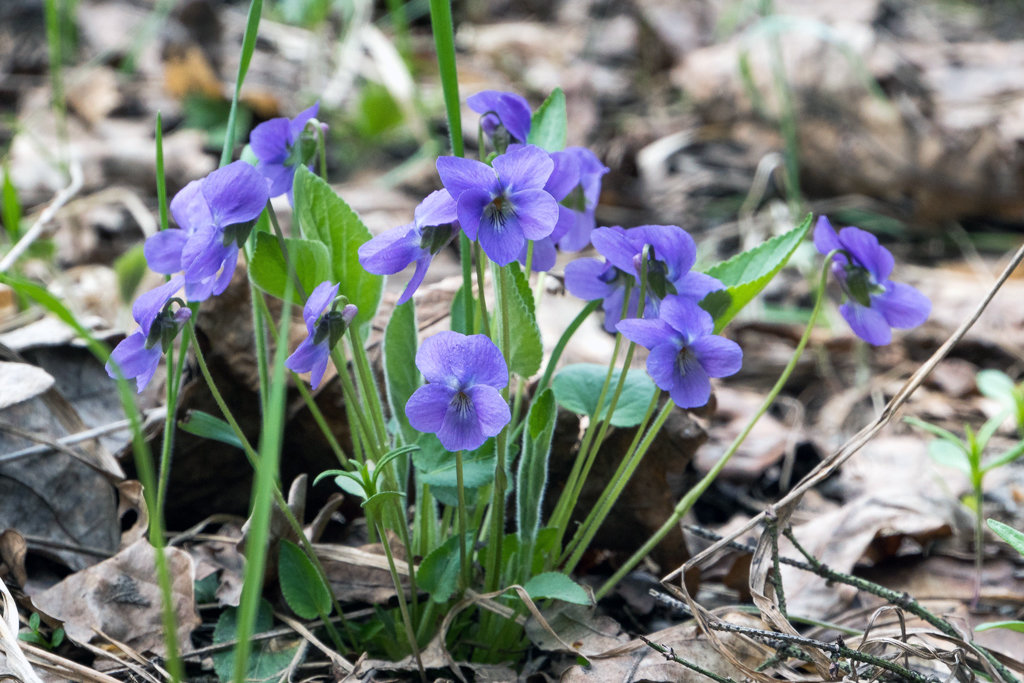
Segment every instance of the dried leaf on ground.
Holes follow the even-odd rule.
[[[30,364],[6,362],[0,361],[0,410],[36,397],[51,388],[55,382],[54,378],[44,370]]]
[[[382,605],[396,595],[394,586],[382,545],[374,542],[357,548],[332,544],[318,544],[314,546],[324,568],[333,594],[341,601],[358,601]],[[408,565],[404,557],[403,547],[393,533],[388,531],[398,573],[404,586],[408,586],[407,571]]]
[[[55,586],[31,598],[40,611],[64,622],[65,630],[70,639],[83,644],[97,638],[97,629],[141,652],[152,652],[162,656],[166,655],[163,632],[161,596],[156,577],[155,552],[146,540],[140,540],[111,558],[68,577]],[[191,557],[183,551],[168,547],[165,552],[172,581],[172,600],[178,626],[178,642],[184,653],[192,650],[190,632],[201,623],[194,604],[194,567]]]
[[[553,609],[545,611],[543,615],[551,628],[561,640],[571,645],[576,650],[570,654],[583,654],[587,656],[608,651],[623,645],[628,639],[620,625],[612,618],[596,614],[593,607],[563,603],[558,603]],[[565,648],[545,627],[534,619],[529,619],[526,624],[526,634],[535,645],[543,650],[555,652],[564,652]]]
[[[589,666],[577,665],[567,670],[561,677],[562,683],[589,683],[617,681],[643,681],[653,683],[702,683],[708,679],[683,665],[670,660],[638,639],[616,649],[614,656],[591,659]],[[670,650],[679,658],[717,674],[743,680],[743,673],[716,650],[710,640],[701,634],[700,629],[692,621],[653,633],[647,639]],[[771,650],[730,633],[720,635],[723,645],[746,666],[754,669],[772,654]],[[736,613],[728,615],[729,622],[761,628],[760,621],[746,614]]]
[[[877,561],[895,555],[905,540],[912,540],[918,548],[951,534],[956,502],[907,490],[863,495],[848,502],[841,508],[794,527],[794,532],[801,545],[825,565],[839,572],[851,573],[855,565],[866,560]],[[824,579],[789,566],[783,566],[782,573],[787,603],[791,613],[826,618],[846,606],[856,593],[853,587],[827,584]],[[799,553],[783,538],[780,542],[780,554],[799,559]]]

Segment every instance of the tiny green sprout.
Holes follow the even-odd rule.
[[[964,425],[965,439],[961,439],[948,430],[912,417],[905,418],[906,422],[938,437],[929,444],[929,454],[937,463],[960,470],[969,478],[972,488],[972,494],[969,503],[965,501],[975,514],[975,565],[976,571],[975,602],[980,595],[981,573],[983,558],[983,516],[984,477],[989,471],[1008,464],[1024,455],[1024,440],[997,456],[985,460],[984,453],[991,438],[1010,412],[1003,411],[985,422],[976,433],[968,424]]]
[[[381,474],[389,463],[400,456],[419,449],[417,445],[407,445],[390,451],[380,458],[379,463],[369,460],[357,466],[354,471],[337,470],[337,469],[325,471],[318,475],[314,481],[314,486],[325,477],[334,476],[336,485],[344,491],[362,500],[362,507],[369,509],[377,509],[382,501],[390,497],[403,495],[397,491],[379,491],[378,486]]]
[[[58,647],[63,642],[65,635],[64,627],[59,627],[54,630],[49,638],[43,634],[40,628],[41,624],[41,619],[39,613],[33,612],[29,618],[28,625],[30,630],[26,633],[19,633],[19,639],[39,646],[48,650],[52,650]]]
[[[976,382],[979,392],[983,395],[997,401],[1014,416],[1019,437],[1024,438],[1024,383],[1016,383],[1007,375],[1003,371],[989,369],[978,372],[976,376]]]

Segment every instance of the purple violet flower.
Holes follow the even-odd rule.
[[[183,325],[191,317],[191,310],[183,305],[174,311],[169,310],[168,303],[185,282],[180,274],[162,285],[139,296],[132,308],[133,317],[140,326],[138,330],[124,339],[115,347],[105,368],[110,377],[117,378],[114,368],[115,363],[126,378],[136,378],[137,392],[141,393],[151,380],[163,353],[167,351]]]
[[[490,437],[497,435],[512,419],[509,407],[499,390],[508,384],[508,367],[498,347],[485,335],[465,335],[445,330],[425,340],[417,353],[416,364],[428,383],[416,390],[406,404],[406,414],[412,427],[422,432],[435,433],[447,451],[472,450],[478,448]]]
[[[274,197],[287,193],[291,196],[295,171],[298,166],[305,164],[312,170],[312,161],[316,151],[316,139],[303,135],[307,122],[314,118],[318,112],[319,101],[299,114],[293,120],[285,117],[274,118],[257,125],[250,133],[250,147],[259,161],[257,167],[260,173],[268,180],[270,187],[270,196]]]
[[[814,242],[820,253],[825,254],[837,250],[832,259],[832,271],[839,282],[846,299],[839,311],[857,336],[870,344],[877,346],[890,344],[892,337],[891,328],[909,329],[921,324],[930,316],[931,301],[911,285],[893,282],[888,279],[894,266],[894,259],[890,251],[880,245],[875,235],[855,227],[844,227],[837,234],[826,217],[820,216],[815,227]]]
[[[310,372],[311,387],[317,389],[325,373],[331,350],[337,343],[349,325],[359,312],[354,304],[345,304],[340,312],[332,307],[337,296],[339,285],[326,281],[316,287],[307,299],[303,309],[303,315],[307,330],[307,336],[285,362],[286,367],[296,373]]]
[[[269,200],[267,183],[255,168],[242,161],[237,161],[212,172],[205,178],[191,182],[171,199],[170,210],[180,229],[164,230],[146,240],[144,252],[150,267],[157,273],[171,274],[184,270],[186,295],[189,301],[200,301],[224,291],[234,274],[239,248]]]
[[[531,267],[532,271],[548,271],[555,265],[557,257],[556,246],[563,251],[578,251],[589,245],[592,232],[595,226],[594,214],[600,193],[602,175],[608,171],[591,151],[581,147],[571,147],[561,151],[550,153],[554,168],[543,189],[553,196],[558,203],[559,216],[552,233],[548,237],[534,241],[534,252]],[[525,244],[517,260],[525,266],[528,244]],[[523,145],[509,145],[508,151],[515,151]]]
[[[711,390],[710,378],[728,376],[736,373],[742,365],[742,350],[735,342],[712,334],[713,321],[710,315],[691,299],[671,295],[662,301],[659,318],[650,320],[633,319],[620,321],[616,327],[624,336],[650,350],[647,362],[647,372],[661,389],[668,391],[673,401],[680,407],[693,408],[705,405],[709,399]]]
[[[593,258],[581,258],[567,265],[565,273],[566,286],[572,294],[586,300],[602,299],[605,316],[605,330],[614,332],[619,319],[636,317],[639,307],[640,270],[645,247],[649,247],[649,259],[646,263],[648,289],[645,302],[644,318],[658,318],[660,301],[670,294],[684,297],[699,303],[708,293],[724,288],[718,280],[708,275],[690,270],[696,261],[696,245],[688,233],[680,227],[668,225],[645,225],[626,230],[620,227],[597,228],[590,237],[596,249],[605,257],[604,261]],[[630,299],[624,315],[623,311],[628,287]]]
[[[486,134],[493,138],[504,128],[513,142],[526,143],[531,125],[531,109],[526,99],[514,93],[489,90],[475,94],[467,98],[467,105],[475,112],[481,114],[481,126]]]
[[[543,189],[553,170],[554,163],[546,152],[536,146],[525,146],[494,158],[492,167],[478,161],[444,155],[437,160],[437,168],[444,186],[457,203],[457,215],[462,228],[470,239],[478,240],[487,255],[498,265],[506,265],[518,257],[527,239],[540,240],[551,234],[558,219],[557,201]]]
[[[399,306],[409,300],[422,282],[433,257],[450,242],[457,232],[457,228],[454,224],[457,218],[456,203],[448,192],[442,189],[429,194],[414,210],[414,222],[387,231],[362,244],[358,250],[360,264],[370,273],[391,275],[399,272],[412,263],[416,262],[416,269],[398,301]]]
[[[595,227],[595,211],[600,195],[603,175],[610,172],[592,151],[583,147],[568,147],[563,151],[575,159],[578,170],[578,177],[577,181],[566,196],[558,198],[561,204],[560,209],[565,208],[571,210],[572,222],[566,231],[557,239],[558,247],[564,251],[580,251],[590,244],[592,233]]]

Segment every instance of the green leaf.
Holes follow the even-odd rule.
[[[977,625],[974,630],[978,632],[999,628],[1020,632],[1024,633],[1024,621],[1000,621],[998,622],[990,622]]]
[[[945,440],[961,449],[966,457],[968,453],[968,449],[961,439],[951,432],[942,428],[914,417],[905,417],[904,421],[909,424],[932,434],[940,438]]]
[[[1012,379],[1002,371],[991,369],[979,371],[976,376],[976,382],[979,392],[986,397],[997,400],[1009,408],[1014,408],[1016,402],[1014,394],[1015,385]]]
[[[555,397],[559,405],[580,415],[595,415],[597,407],[597,403],[607,371],[607,367],[595,364],[574,364],[562,368],[555,377],[552,383]],[[610,421],[612,425],[619,427],[630,427],[638,425],[642,420],[657,388],[644,371],[639,369],[633,369],[628,372],[623,390]],[[610,387],[606,396],[606,402],[599,417],[603,418],[607,411],[607,404],[610,400],[621,371],[617,369],[613,374]]]
[[[178,421],[178,427],[184,431],[197,436],[213,440],[233,446],[244,451],[244,446],[227,422],[208,413],[198,410],[189,410],[183,420]]]
[[[249,268],[250,279],[257,286],[269,294],[283,299],[288,271],[280,243],[275,235],[265,232],[255,232],[255,248]],[[327,248],[321,242],[297,238],[285,238],[285,245],[289,256],[307,297],[320,283],[331,279],[332,275],[330,266],[331,256]]]
[[[530,377],[539,371],[543,357],[543,347],[540,330],[535,317],[533,296],[526,278],[517,264],[513,263],[507,270],[513,285],[507,293],[510,328],[512,332],[512,347],[507,359],[510,372],[515,373],[524,378]]]
[[[549,152],[561,151],[566,147],[568,123],[567,119],[566,100],[564,93],[560,88],[556,88],[532,116],[531,127],[527,140],[528,144],[536,145]]]
[[[16,188],[11,181],[11,175],[9,167],[5,165],[3,182],[0,194],[0,219],[3,223],[9,238],[12,243],[18,240],[21,235],[20,225],[22,216],[22,209]]]
[[[719,333],[735,316],[745,306],[764,288],[785,265],[811,228],[812,220],[810,213],[799,226],[760,245],[709,268],[706,273],[720,280],[726,287],[726,293],[711,293],[701,305],[715,318],[714,333]]]
[[[248,658],[248,664],[245,679],[250,681],[271,679],[286,669],[294,656],[298,645],[279,651],[271,651],[266,643],[254,642]],[[213,643],[219,644],[237,640],[237,608],[227,608],[221,614],[213,633]],[[215,672],[222,681],[232,681],[235,673],[234,656],[234,647],[229,650],[212,654]],[[261,599],[254,627],[254,633],[260,633],[269,630],[273,626],[272,607],[265,599]]]
[[[139,244],[127,251],[114,261],[113,267],[118,283],[119,292],[122,302],[127,304],[133,301],[137,289],[148,269],[148,265],[144,252],[144,246]]]
[[[523,585],[530,597],[534,600],[549,598],[556,599],[575,604],[588,605],[592,603],[590,597],[585,589],[564,574],[557,572],[546,572],[533,577]]]
[[[362,502],[362,507],[367,510],[367,514],[377,517],[381,514],[381,508],[389,501],[395,498],[400,498],[404,495],[397,491],[383,491],[374,494]]]
[[[371,239],[371,233],[358,216],[334,191],[328,184],[303,166],[296,170],[294,182],[294,199],[295,213],[304,237],[322,242],[328,249],[330,256],[330,279],[340,284],[339,292],[347,297],[359,309],[355,322],[362,326],[368,326],[375,316],[383,288],[383,276],[368,273],[360,264],[358,258],[358,247]]]
[[[457,482],[454,454],[445,449],[434,434],[422,434],[417,442],[421,449],[413,454],[413,463],[416,468],[419,482],[429,484],[433,490],[436,487],[455,487]],[[481,448],[463,454],[463,479],[465,488],[475,488],[488,484],[493,480],[496,457],[493,439],[489,439]]]
[[[341,489],[351,495],[364,501],[367,497],[367,493],[363,481],[359,474],[352,472],[344,472],[335,477],[335,484]]]
[[[406,403],[421,383],[420,375],[414,363],[418,344],[417,328],[414,301],[410,300],[395,308],[385,328],[382,350],[383,364],[388,403],[393,417],[405,442],[414,443],[420,434],[410,426],[405,411]]]
[[[437,603],[446,603],[456,591],[460,566],[460,555],[458,543],[459,539],[457,535],[453,535],[427,555],[420,564],[416,574],[417,584],[420,589],[427,591],[433,601]],[[467,534],[467,541],[471,538],[471,534]]]
[[[928,445],[928,452],[931,458],[937,463],[943,466],[954,468],[964,473],[969,476],[971,471],[970,465],[962,448],[944,439],[932,440]]]
[[[304,619],[310,620],[322,615],[329,615],[332,609],[332,602],[329,588],[325,584],[311,561],[302,549],[290,541],[282,539],[280,544],[278,570],[281,589],[286,602],[295,614]]]
[[[1008,451],[994,458],[985,464],[982,468],[983,473],[1006,465],[1020,458],[1024,453],[1024,441],[1020,441],[1017,445],[1012,448]]]
[[[532,543],[536,536],[540,524],[544,491],[547,479],[547,468],[557,413],[557,408],[553,391],[549,388],[535,398],[527,416],[526,427],[523,433],[523,455],[519,461],[516,491],[518,533],[526,558],[532,559]]]
[[[1024,533],[1021,532],[1003,523],[992,519],[988,519],[987,523],[990,529],[1006,542],[1021,555],[1024,556]]]

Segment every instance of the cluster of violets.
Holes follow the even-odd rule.
[[[314,121],[318,108],[317,103],[291,120],[282,117],[266,121],[253,129],[249,143],[258,160],[256,167],[243,161],[236,161],[188,184],[172,198],[169,209],[179,229],[163,230],[147,239],[143,250],[150,269],[173,277],[164,284],[140,296],[133,306],[133,316],[140,328],[116,346],[106,367],[109,376],[115,377],[115,362],[125,377],[135,378],[139,393],[148,385],[160,360],[192,313],[185,303],[198,303],[225,291],[236,269],[239,251],[271,197],[291,192],[295,168],[310,163],[315,149],[315,137],[307,133],[307,123]],[[288,360],[288,367],[298,372],[312,372],[315,383],[319,383],[325,369],[329,340],[336,340],[357,311],[343,300],[322,300],[331,283],[324,283],[310,296],[304,312],[310,336]],[[312,322],[308,319],[313,308],[319,311]],[[184,300],[174,295],[184,287]]]
[[[413,221],[378,235],[358,248],[359,261],[369,273],[394,274],[415,263],[415,270],[398,303],[407,302],[422,282],[432,259],[462,231],[501,267],[517,261],[543,272],[554,266],[558,251],[576,252],[592,244],[602,258],[578,258],[565,268],[565,287],[579,298],[602,301],[605,328],[649,349],[647,373],[682,408],[700,407],[709,400],[712,378],[726,377],[739,371],[743,353],[737,343],[713,334],[713,317],[698,304],[709,294],[724,287],[716,278],[693,270],[697,247],[689,234],[677,226],[595,227],[594,213],[606,169],[592,152],[579,146],[552,153],[528,143],[532,115],[526,99],[512,93],[485,91],[468,98],[469,107],[481,115],[480,125],[496,151],[489,163],[451,156],[439,157],[437,168],[443,187],[427,196],[415,209]],[[167,283],[139,297],[132,310],[140,329],[116,347],[111,358],[142,390],[150,380],[161,357],[192,313],[187,305],[224,292],[234,272],[240,248],[271,197],[291,192],[295,168],[310,162],[316,148],[309,124],[316,126],[316,104],[295,118],[270,120],[253,129],[249,143],[259,161],[256,167],[239,160],[189,184],[173,198],[170,209],[180,229],[163,231],[148,239],[144,250],[151,269],[172,276]],[[410,397],[405,411],[414,429],[435,434],[449,451],[476,449],[510,422],[509,405],[500,392],[509,382],[508,367],[500,351],[487,336],[442,332],[423,342],[415,361],[427,382]],[[845,296],[840,311],[856,334],[874,346],[891,342],[891,328],[911,328],[925,321],[931,302],[913,287],[888,280],[895,259],[870,233],[848,226],[837,233],[823,216],[815,227],[814,240],[819,252],[832,255],[832,268]],[[338,284],[323,282],[310,294],[302,311],[308,335],[285,363],[294,372],[309,372],[314,389],[323,381],[331,350],[359,311],[338,293]],[[184,286],[185,301],[174,296]]]

